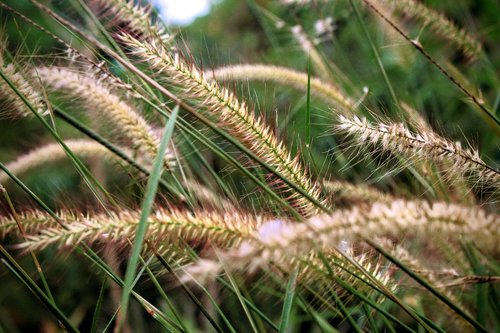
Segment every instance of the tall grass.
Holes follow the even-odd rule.
[[[381,0],[240,2],[250,20],[258,23],[259,53],[243,52],[224,65],[216,48],[206,57],[195,39],[197,26],[224,27],[221,37],[235,34],[234,47],[250,48],[245,31],[229,31],[224,22],[237,2],[223,1],[210,16],[183,30],[164,26],[151,5],[127,0],[71,1],[46,5],[34,0],[23,5],[0,2],[7,26],[0,39],[0,126],[9,134],[0,154],[0,198],[1,276],[0,331],[40,331],[295,332],[351,332],[494,331],[500,329],[498,295],[500,241],[498,139],[498,80],[495,69],[500,50],[485,6],[452,24],[452,2],[435,8],[433,3]],[[50,42],[41,49],[20,41],[32,34]],[[472,29],[492,30],[478,37]],[[455,50],[442,46],[442,39],[450,41]],[[36,144],[33,133],[44,142]]]

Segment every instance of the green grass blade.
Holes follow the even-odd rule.
[[[174,128],[179,108],[177,105],[173,111],[169,120],[166,124],[164,132],[160,144],[157,157],[155,159],[150,177],[148,181],[141,211],[140,220],[137,229],[130,259],[129,260],[125,276],[125,282],[122,295],[121,306],[121,313],[123,314],[120,319],[122,325],[126,317],[127,309],[133,282],[135,278],[135,273],[142,247],[145,234],[147,230],[147,222],[150,215],[161,175],[163,164],[164,156],[166,152],[168,143],[172,135]]]
[[[163,299],[174,317],[182,332],[190,332],[190,330],[185,326],[183,321],[180,315],[177,311],[174,305],[163,289],[158,280],[154,275],[150,268],[146,266],[146,271],[148,275],[157,289],[160,295]]]
[[[35,267],[49,299],[55,304],[55,300],[53,296],[42,268],[39,261],[37,257],[33,251],[29,251],[33,260],[33,263]],[[5,199],[13,217],[16,221],[19,230],[23,238],[25,238],[25,232],[23,227],[19,220],[18,215],[15,209],[11,199],[6,189],[0,184],[0,192],[3,192]]]
[[[106,209],[101,193],[105,195],[108,202],[115,203],[113,199],[106,190],[95,178],[80,160],[79,158],[75,156],[56,131],[37,111],[27,97],[23,95],[15,85],[5,74],[0,67],[0,76],[12,90],[30,110],[35,117],[41,122],[51,135],[61,146],[76,168],[91,191],[102,206]],[[97,190],[94,185],[95,185],[99,188]]]
[[[62,225],[59,218],[55,212],[50,209],[39,197],[24,184],[21,180],[11,173],[9,169],[2,163],[0,161],[0,169],[1,169],[25,192],[45,211],[61,225]]]
[[[294,270],[291,275],[287,284],[284,302],[281,317],[279,328],[279,332],[282,333],[286,332],[289,322],[291,310],[293,305],[298,273],[297,270]]]
[[[239,141],[213,123],[205,117],[200,114],[197,109],[190,106],[180,99],[174,94],[138,68],[108,47],[91,36],[81,31],[75,26],[44,5],[35,0],[31,0],[35,5],[43,11],[64,28],[80,35],[90,44],[108,54],[132,73],[136,75],[154,88],[160,93],[173,101],[194,116],[201,122],[228,141],[240,150],[246,155],[260,165],[266,170],[273,174],[316,206],[325,212],[330,214],[331,210],[322,203],[313,197],[305,190],[284,176],[273,167],[261,159],[254,153]]]
[[[353,9],[358,22],[362,28],[364,34],[369,43],[371,49],[373,53],[380,71],[383,77],[385,83],[389,91],[390,95],[394,102],[396,107],[399,109],[399,102],[393,87],[386,72],[377,48],[374,43],[371,37],[367,27],[361,15],[357,6],[354,2],[354,0],[349,0],[350,4]]]
[[[173,330],[170,328],[176,328],[177,324],[164,315],[161,311],[154,306],[143,297],[136,292],[132,291],[131,296],[143,307],[145,311],[165,329],[169,332]],[[125,282],[116,274],[113,271],[95,252],[91,251],[88,247],[84,245],[83,248],[77,248],[78,251],[87,258],[93,263],[112,280],[119,286],[123,288]]]
[[[113,314],[108,323],[104,328],[102,332],[102,333],[106,333],[110,331],[112,329],[112,325],[115,320],[116,316],[118,315],[119,309],[117,309]]]
[[[97,332],[97,328],[99,316],[104,298],[104,294],[107,286],[107,279],[108,278],[104,277],[101,286],[99,294],[92,318],[92,321],[90,333],[95,333]]]

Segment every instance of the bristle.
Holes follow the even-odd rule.
[[[436,288],[439,283],[439,279],[432,271],[428,270],[421,260],[412,255],[402,246],[397,246],[394,248],[390,248],[389,252],[407,267],[413,271],[418,272],[419,276],[427,281],[431,285]],[[448,319],[446,323],[455,330],[462,332],[474,332],[473,328],[470,323],[464,320],[464,318],[453,311],[446,305],[440,302],[442,311],[445,312]],[[456,295],[448,290],[444,289],[440,291],[457,306],[467,313],[472,316]]]
[[[324,181],[323,185],[327,193],[332,193],[334,200],[342,199],[347,201],[352,204],[368,203],[379,202],[384,202],[388,203],[396,199],[396,197],[383,192],[373,187],[368,186],[364,184],[353,184],[348,182],[342,181],[334,181]]]
[[[102,16],[110,20],[114,26],[122,26],[121,28],[126,30],[141,40],[150,39],[148,40],[155,39],[160,42],[167,44],[171,42],[172,36],[166,32],[167,30],[160,20],[152,21],[151,14],[151,5],[143,5],[132,0],[95,0]]]

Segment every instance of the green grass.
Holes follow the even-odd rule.
[[[4,25],[0,40],[0,170],[9,180],[0,185],[0,332],[49,330],[75,332],[370,332],[492,332],[500,330],[497,301],[500,270],[498,247],[488,245],[498,240],[500,179],[499,104],[500,30],[497,17],[500,7],[494,0],[422,1],[424,5],[457,25],[437,34],[440,17],[426,26],[418,15],[379,7],[383,0],[356,0],[284,5],[284,1],[220,1],[208,15],[185,27],[166,27],[173,39],[168,43],[154,35],[157,14],[118,0],[51,2],[0,0],[0,16]],[[85,75],[95,74],[95,84],[105,86],[152,128],[158,143],[156,158],[149,159],[133,149],[133,136],[122,136],[124,130],[134,134],[134,123],[126,128],[106,122],[101,110],[89,110],[83,100],[66,95],[63,87],[44,87],[31,68],[54,65],[71,68]],[[298,89],[292,84],[247,80],[212,83],[199,78],[197,72],[239,63],[280,65],[307,74],[307,85]],[[28,152],[55,140],[68,159],[24,170],[11,161]],[[312,88],[317,77],[357,103],[351,111],[318,100]],[[96,141],[119,159],[112,163],[69,149],[64,140],[82,137]],[[124,234],[100,234],[91,223],[94,217],[109,220],[110,229],[121,211],[136,211],[138,217]],[[407,217],[396,210],[398,201],[415,202],[421,214],[408,215],[429,223],[413,230],[383,224],[395,216]],[[348,135],[339,116],[368,118],[373,130],[369,140]],[[117,37],[128,32],[141,43],[172,57],[171,63],[147,58],[131,43]],[[428,203],[456,208],[456,214],[437,219],[427,215]],[[147,223],[159,208],[172,215],[169,230]],[[28,90],[41,94],[52,112],[48,118],[38,114]],[[460,30],[482,45],[480,53],[463,53]],[[385,134],[397,122],[424,136],[404,141],[407,133]],[[81,233],[56,242],[58,232],[76,230],[83,225]],[[5,68],[10,64],[27,80],[25,86]],[[165,153],[173,154],[177,166],[165,170]],[[371,212],[380,216],[369,225],[360,217]],[[324,182],[331,181],[345,190],[331,193]],[[332,229],[324,225],[333,216],[344,216]],[[19,104],[33,115],[19,119]],[[487,166],[485,173],[477,170],[478,158]],[[457,151],[456,140],[473,152]],[[168,242],[154,235],[169,232]],[[452,229],[438,229],[433,223],[443,223]],[[373,193],[384,193],[384,198],[373,200]],[[334,232],[345,232],[339,242]],[[248,118],[238,112],[248,110]]]

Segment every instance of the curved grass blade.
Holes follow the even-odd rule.
[[[255,304],[246,298],[247,297],[242,296],[243,300],[250,309],[253,312],[258,316],[265,322],[268,324],[273,331],[277,332],[279,331],[279,327],[260,310],[258,308]],[[234,288],[220,277],[217,277],[218,282],[222,284],[226,289],[230,291],[234,294],[236,295],[236,292]]]
[[[177,331],[182,332],[179,328],[177,324],[167,317],[158,309],[143,297],[132,290],[131,295],[144,309],[150,316],[154,319],[165,329],[171,333],[173,327]],[[112,280],[119,286],[122,287],[124,286],[124,282],[119,276],[115,274],[112,270],[95,252],[91,251],[88,247],[84,245],[83,248],[78,248],[79,252],[90,260],[100,269]]]
[[[244,311],[245,315],[247,318],[254,333],[258,333],[259,332],[255,323],[243,299],[243,297],[231,273],[227,271],[227,276],[232,287]]]
[[[308,149],[312,142],[311,133],[311,104],[310,106],[311,98],[311,60],[309,56],[308,61],[307,86],[306,99],[306,146]]]
[[[494,130],[497,135],[500,135],[500,120],[485,104],[482,100],[472,93],[453,76],[442,66],[435,60],[431,56],[422,46],[418,41],[413,40],[404,32],[392,22],[367,0],[362,0],[366,5],[385,21],[394,29],[420,53],[423,55],[425,59],[429,62],[440,72],[454,85],[464,94],[473,101],[474,104],[482,111],[481,114],[486,123]],[[363,24],[361,17],[358,15],[361,24]],[[352,0],[350,0],[353,6]]]
[[[35,266],[41,281],[46,291],[47,295],[51,301],[55,304],[55,300],[53,296],[49,286],[41,265],[35,253],[30,250],[30,254],[32,258],[34,266]],[[6,189],[0,184],[0,192],[3,192],[5,199],[13,217],[17,224],[19,230],[23,238],[26,239],[26,234],[23,226],[20,222],[16,210],[8,193]]]
[[[0,168],[25,192],[44,210],[62,227],[66,228],[59,218],[56,213],[52,210],[34,193],[20,180],[15,176],[0,162]],[[83,244],[83,245],[76,247],[77,251],[90,259],[114,281],[120,286],[124,285],[123,281],[107,266],[98,255],[87,246]],[[162,313],[138,294],[132,291],[132,295],[154,319],[161,325],[166,328],[170,326],[175,326],[174,323],[170,323],[168,318],[164,317]]]

